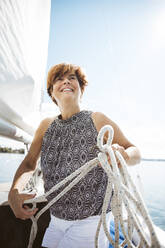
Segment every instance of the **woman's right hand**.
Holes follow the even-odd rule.
[[[21,218],[19,219],[25,220],[30,218],[39,210],[36,208],[30,211],[30,208],[26,205],[24,205],[24,201],[27,200],[31,199],[35,197],[35,194],[29,194],[19,193],[17,189],[13,189],[9,192],[8,201],[10,206],[14,213],[16,217],[17,218]]]

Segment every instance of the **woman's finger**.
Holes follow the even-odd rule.
[[[23,209],[22,210],[22,218],[28,219],[34,215],[35,215],[38,210],[38,208],[33,209],[35,210]]]
[[[37,195],[35,194],[20,194],[20,198],[24,200],[23,201],[27,200],[32,199]]]

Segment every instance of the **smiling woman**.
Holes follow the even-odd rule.
[[[61,64],[56,65],[51,68],[48,73],[47,84],[47,91],[49,95],[55,103],[57,104],[57,103],[54,97],[52,98],[52,94],[53,88],[55,83],[59,85],[60,81],[62,83],[64,79],[68,79],[68,81],[73,81],[74,83],[77,79],[81,89],[81,93],[83,93],[85,88],[85,85],[86,87],[88,83],[85,75],[80,67],[72,64],[61,63]]]
[[[43,175],[45,193],[47,192],[55,185],[59,183],[85,164],[98,156],[99,150],[97,146],[97,139],[98,133],[103,126],[110,125],[113,127],[114,133],[112,144],[113,150],[118,150],[130,166],[136,164],[140,161],[140,154],[138,148],[133,145],[124,135],[118,126],[111,120],[102,113],[89,111],[84,110],[80,112],[80,99],[87,84],[86,77],[79,66],[63,63],[51,68],[48,74],[47,85],[47,89],[48,93],[52,99],[58,106],[61,114],[53,118],[46,118],[40,124],[37,130],[29,151],[16,173],[9,195],[9,203],[16,216],[24,220],[33,216],[37,212],[37,208],[29,211],[28,207],[23,205],[25,200],[34,197],[34,195],[30,196],[25,194],[20,194],[20,190],[24,188],[28,178],[35,169],[37,160],[41,152],[41,168]],[[101,212],[106,191],[108,180],[107,174],[101,166],[96,166],[69,191],[50,207],[51,216],[51,220],[44,237],[43,242],[43,247],[66,248],[84,248],[82,247],[94,248],[95,235]],[[99,246],[103,248],[108,248],[108,240],[102,227],[99,236]],[[111,190],[106,218],[109,226],[111,212],[111,200],[113,193]],[[55,192],[46,197],[49,202],[56,197],[66,185]],[[108,134],[106,133],[104,139],[107,140]]]

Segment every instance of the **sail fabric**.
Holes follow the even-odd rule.
[[[0,117],[23,129],[24,130],[23,119],[32,112],[39,111],[41,101],[43,84],[47,60],[49,32],[51,0],[14,0],[16,1],[8,0],[1,0],[0,3],[0,101],[1,99]],[[10,111],[7,111],[9,107]]]

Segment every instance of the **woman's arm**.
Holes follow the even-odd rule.
[[[30,147],[30,149],[28,153],[20,165],[16,172],[8,197],[9,204],[17,218],[25,219],[29,218],[36,213],[37,209],[30,211],[24,208],[23,205],[25,200],[33,198],[36,195],[22,194],[21,191],[23,190],[33,173],[36,168],[37,161],[40,154],[43,136],[51,121],[49,117],[41,122],[37,130],[36,131],[33,141]]]
[[[112,143],[112,147],[114,150],[118,150],[122,155],[126,161],[128,165],[134,165],[140,162],[141,158],[140,152],[138,148],[129,141],[124,135],[121,130],[116,123],[115,123],[106,116],[103,114],[99,112],[96,112],[92,114],[92,118],[96,127],[97,131],[99,132],[101,128],[105,125],[110,125],[113,127],[114,131],[114,135]],[[106,136],[109,134],[105,135],[105,141],[108,137]]]

